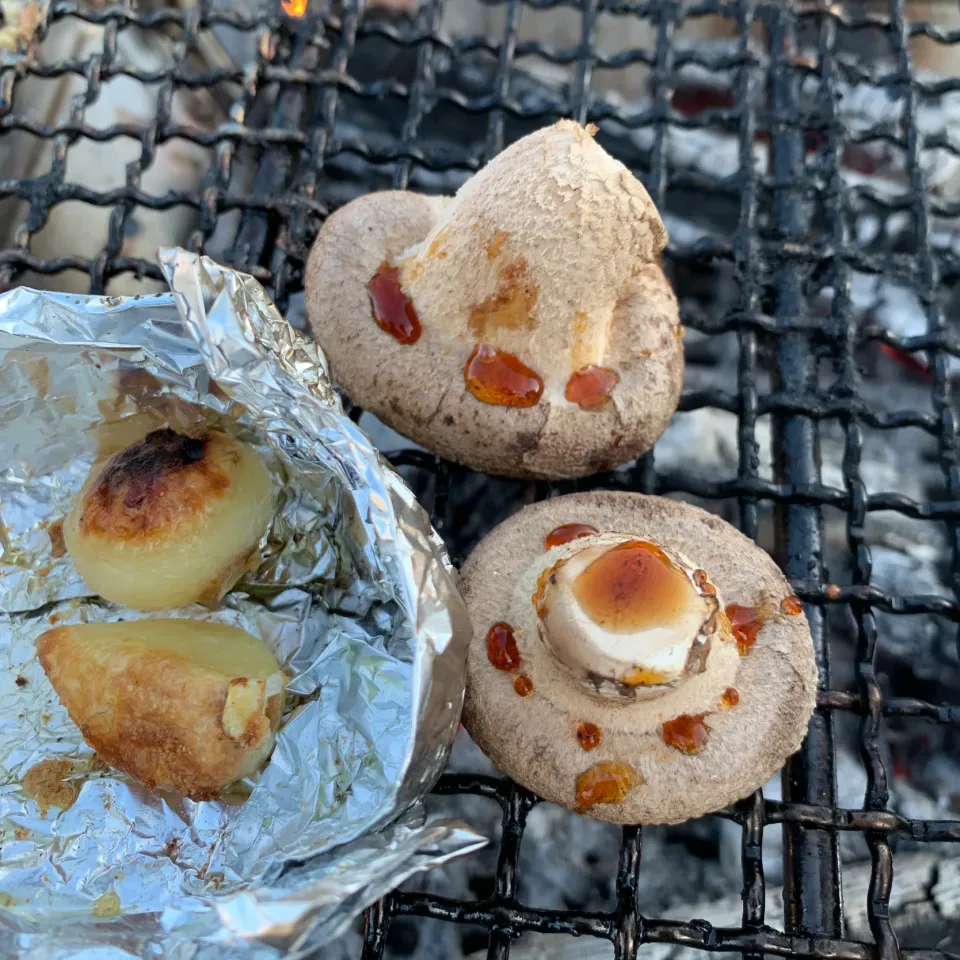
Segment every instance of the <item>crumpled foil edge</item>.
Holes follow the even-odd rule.
[[[0,299],[0,401],[14,384],[35,414],[47,391],[63,406],[63,382],[78,386],[70,416],[43,416],[32,426],[62,431],[65,448],[78,445],[100,382],[79,360],[145,369],[169,392],[222,413],[239,405],[247,411],[237,422],[243,430],[269,438],[267,452],[313,487],[312,517],[335,503],[347,546],[334,555],[325,530],[309,532],[310,553],[294,550],[305,504],[289,503],[271,563],[214,613],[187,608],[191,615],[272,631],[299,671],[291,690],[313,700],[281,730],[276,757],[285,736],[309,767],[318,760],[312,743],[334,742],[323,757],[340,748],[344,718],[354,718],[369,737],[357,740],[346,799],[331,786],[327,792],[333,817],[314,819],[298,807],[297,778],[271,760],[238,816],[214,803],[184,804],[179,813],[115,772],[83,784],[71,834],[62,814],[47,822],[10,776],[42,756],[64,757],[79,737],[31,654],[40,614],[68,622],[116,617],[99,601],[92,607],[68,557],[53,560],[45,577],[30,576],[37,560],[51,557],[46,531],[34,514],[69,501],[86,467],[69,460],[35,503],[30,483],[11,467],[0,478],[0,519],[15,515],[0,537],[0,553],[26,556],[0,618],[0,635],[32,638],[9,648],[0,690],[4,710],[34,710],[12,753],[3,744],[5,784],[0,786],[4,841],[0,870],[0,939],[8,956],[161,957],[218,955],[227,946],[241,957],[295,956],[337,936],[363,908],[411,875],[477,849],[487,841],[456,820],[424,821],[421,800],[442,771],[459,719],[470,627],[445,548],[410,491],[341,408],[321,350],[288,326],[256,281],[185,250],[167,250],[158,257],[174,295],[143,298],[79,298],[18,288]],[[136,830],[135,856],[162,871],[167,885],[138,887],[138,909],[108,920],[81,911],[72,917],[11,909],[2,882],[70,877],[70,903],[96,903],[104,881],[99,821],[82,803],[92,798],[113,812],[110,857],[124,850],[123,829]],[[240,828],[249,836],[245,855],[233,856],[234,880],[254,875],[254,883],[235,883],[216,896],[206,888],[186,843]],[[191,875],[187,890],[160,851],[180,830],[190,833],[181,853]],[[333,555],[360,571],[357,590],[328,583]],[[370,663],[373,700],[356,699],[350,681]],[[70,847],[71,855],[43,877],[44,856],[57,845]],[[383,756],[369,772],[362,763],[365,742]],[[0,450],[12,429],[0,406]],[[323,477],[335,474],[341,492],[331,500]],[[383,681],[388,684],[387,712],[375,696]],[[139,842],[154,828],[162,830],[153,843]],[[319,790],[326,787],[322,772],[311,772]],[[13,673],[32,691],[12,688]],[[388,711],[391,696],[401,705],[394,717]],[[24,838],[45,833],[39,847]]]

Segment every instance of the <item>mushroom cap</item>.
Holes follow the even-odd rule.
[[[464,185],[454,198],[429,198],[410,192],[376,192],[347,204],[327,219],[312,249],[306,271],[307,306],[313,331],[330,359],[336,378],[351,398],[398,431],[444,457],[491,473],[532,478],[574,477],[610,468],[650,450],[675,411],[682,382],[683,352],[676,299],[658,261],[667,239],[661,219],[639,180],[594,142],[592,134],[572,121],[563,121],[515,142]],[[539,402],[525,408],[483,403],[467,389],[463,369],[476,345],[486,343],[519,359],[545,382]],[[415,343],[402,343],[374,322],[366,284],[384,263],[398,266],[404,291],[415,307],[423,330]],[[614,371],[619,378],[606,404],[587,410],[564,397],[570,374],[589,366]]]
[[[461,584],[475,633],[470,649],[463,722],[470,735],[502,771],[543,798],[574,810],[578,778],[599,763],[628,764],[641,780],[617,803],[598,803],[582,813],[615,823],[676,823],[722,808],[761,787],[801,745],[816,702],[817,672],[809,628],[804,616],[784,613],[779,604],[793,592],[772,559],[754,543],[716,516],[682,502],[639,494],[599,491],[569,495],[531,505],[498,526],[475,548],[463,567]],[[706,572],[723,604],[761,605],[768,615],[752,648],[741,658],[733,641],[712,643],[705,669],[656,699],[635,701],[591,695],[554,657],[538,634],[538,621],[531,598],[539,572],[560,551],[576,549],[578,541],[546,551],[543,540],[556,527],[568,523],[589,524],[603,534],[618,533],[662,544]],[[710,734],[698,753],[689,756],[665,744],[660,734],[661,724],[681,715],[703,715]],[[486,635],[492,624],[502,622],[512,625],[521,661],[516,673],[496,669],[487,656]],[[579,723],[596,724],[602,734],[600,745],[588,752],[577,741]],[[740,702],[729,710],[720,708],[720,697],[727,686],[737,689]],[[532,681],[532,693],[518,697],[513,680],[522,673]]]

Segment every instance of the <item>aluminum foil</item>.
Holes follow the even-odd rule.
[[[336,936],[361,909],[408,876],[480,847],[485,841],[458,821],[426,822],[419,801],[441,772],[458,726],[470,627],[444,547],[409,490],[342,410],[319,348],[290,329],[255,280],[180,249],[159,254],[172,295],[126,298],[81,298],[20,288],[0,297],[0,906],[0,952],[3,956],[86,957],[202,957],[222,954],[258,957],[290,956]],[[150,617],[90,595],[63,546],[61,523],[94,460],[164,423],[218,425],[255,446],[276,478],[278,508],[262,544],[262,562],[213,611],[196,605],[175,614],[237,625],[267,640],[286,669],[290,702],[270,762],[237,796],[215,802],[195,802],[151,791],[100,763],[64,710],[35,658],[35,639],[51,625]],[[57,762],[62,808],[24,783],[28,771]]]

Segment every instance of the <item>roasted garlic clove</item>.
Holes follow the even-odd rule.
[[[247,445],[223,433],[209,430],[191,436],[166,429],[154,431],[104,463],[95,465],[64,525],[64,540],[78,572],[93,591],[108,600],[142,610],[174,609],[195,602],[216,604],[255,560],[257,547],[270,522],[273,506],[270,476],[257,453]]]
[[[268,645],[239,628],[179,618],[56,627],[42,634],[37,643],[38,657],[61,701],[87,741],[106,762],[153,788],[174,791],[195,799],[213,798],[234,782],[255,772],[270,754],[283,709],[283,674]]]

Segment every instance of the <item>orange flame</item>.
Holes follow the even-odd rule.
[[[308,0],[281,0],[281,5],[284,12],[289,16],[295,18],[300,18],[304,16],[308,4]]]

